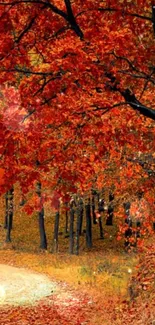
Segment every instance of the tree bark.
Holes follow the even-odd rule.
[[[8,206],[7,221],[7,227],[6,238],[6,242],[11,242],[11,234],[13,219],[13,199],[14,193],[14,189],[13,187],[7,192],[8,200]]]
[[[109,225],[113,225],[113,212],[114,210],[112,201],[114,200],[114,196],[113,194],[109,194],[109,201],[108,210],[106,222],[106,225],[111,226]]]
[[[69,0],[64,0],[65,3],[68,16],[68,20],[71,25],[72,28],[78,36],[82,39],[83,39],[83,35],[84,36],[82,31],[77,23],[73,13],[71,5],[71,1]]]
[[[38,216],[39,226],[40,242],[40,248],[46,250],[47,250],[47,241],[45,229],[44,216],[44,209],[42,201],[41,192],[41,183],[39,182],[38,181],[37,186],[36,192],[38,196],[40,201],[39,204],[39,211]]]
[[[82,231],[83,219],[83,215],[84,211],[83,208],[79,211],[79,235],[81,236],[82,235]]]
[[[78,211],[79,215],[79,218],[78,216],[79,220],[79,234],[81,237],[82,233],[83,219],[83,215],[84,211],[83,206],[83,200],[84,199],[80,198],[78,200],[78,209],[79,213]]]
[[[100,239],[104,239],[104,234],[103,229],[101,216],[99,219],[99,223],[100,235]]]
[[[95,196],[92,190],[92,214],[93,220],[93,224],[97,224],[96,220],[95,209]]]
[[[78,255],[79,255],[79,251],[80,237],[80,231],[81,221],[80,223],[81,219],[80,221],[81,217],[81,213],[80,206],[78,206],[76,212],[77,216],[76,225],[76,231],[75,246],[75,254]],[[83,216],[83,213],[82,214]]]
[[[130,90],[131,89],[127,88],[124,90],[121,89],[119,85],[116,81],[116,77],[110,72],[106,72],[106,78],[107,76],[110,80],[111,81],[111,85],[109,85],[109,88],[114,91],[118,91],[124,98],[126,102],[126,104],[130,105],[131,108],[135,110],[139,111],[139,113],[148,118],[155,120],[155,110],[142,104]]]
[[[4,225],[4,229],[7,229],[8,223],[8,190],[5,195],[5,212]]]
[[[108,209],[108,213],[106,221],[106,225],[111,226],[109,225],[113,225],[113,206],[112,208],[111,204],[109,204]]]
[[[68,226],[69,222],[68,213],[68,208],[67,210],[68,206],[68,203],[66,203],[65,206],[66,206],[65,217],[65,234],[68,234]]]
[[[73,207],[71,207],[70,212],[70,225],[69,240],[69,253],[72,254],[74,253],[74,215],[75,211],[74,211]]]
[[[40,248],[43,249],[47,250],[47,241],[45,229],[44,218],[44,209],[42,206],[42,208],[39,212],[39,225],[40,241]]]
[[[98,210],[101,216],[102,211],[103,213],[104,211],[104,202],[103,195],[100,199],[100,195],[98,192]],[[100,239],[104,239],[104,235],[102,223],[102,217],[99,217],[98,219],[99,225],[100,235]]]
[[[91,216],[90,203],[90,199],[88,199],[85,206],[86,212],[86,244],[87,248],[92,248],[92,223]]]
[[[60,215],[58,210],[55,214],[55,217],[54,230],[53,246],[53,252],[56,253],[58,252],[58,243],[59,227],[59,223]]]

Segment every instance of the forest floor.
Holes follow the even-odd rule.
[[[135,267],[139,258],[133,254],[128,254],[121,256],[111,255],[94,254],[88,253],[79,257],[62,255],[53,255],[49,253],[28,253],[16,251],[8,244],[8,247],[0,250],[0,261],[3,265],[1,270],[5,272],[1,285],[4,285],[9,292],[9,285],[11,290],[7,305],[0,305],[0,325],[113,325],[124,325],[128,324],[133,325],[155,325],[155,298],[153,286],[154,280],[153,276],[155,265],[151,254],[152,272],[151,279],[152,289],[141,293],[140,297],[132,297],[129,293],[129,285],[132,275],[137,272]],[[36,301],[35,296],[40,285],[43,289],[42,293],[45,297],[38,296]],[[144,263],[145,267],[151,266],[150,260]],[[47,284],[46,291],[43,287]],[[144,267],[144,274],[147,272]],[[11,269],[14,265],[16,268]]]
[[[90,265],[88,261],[88,256],[81,259],[85,261],[85,265],[81,266],[80,258],[72,257],[54,256],[48,253],[32,254],[17,252],[9,248],[0,252],[0,262],[6,263],[0,266],[0,286],[5,289],[5,293],[1,290],[0,314],[1,320],[1,325],[12,324],[29,325],[33,324],[38,325],[80,325],[119,324],[115,318],[118,317],[122,296],[126,297],[123,275],[120,275],[119,267],[114,258],[110,272],[109,265],[105,259],[103,264],[99,263],[100,268],[96,271],[91,272],[92,262],[94,267],[95,263],[91,260],[89,254]],[[104,281],[105,285],[96,278],[103,272],[105,277]],[[112,277],[116,278],[113,283],[113,287],[109,285],[111,276],[112,268],[114,273]],[[127,261],[124,269],[129,277],[131,273],[127,273],[132,269],[127,269]],[[118,276],[118,283],[116,286],[116,280]],[[79,275],[77,270],[79,268]],[[78,279],[76,278],[78,273]]]
[[[4,244],[5,236],[5,231],[2,226],[0,229],[1,240],[0,251],[0,263],[10,267],[14,266],[18,268],[18,274],[22,273],[24,269],[29,279],[30,271],[38,275],[46,276],[54,285],[53,293],[47,297],[43,298],[33,305],[27,305],[28,295],[28,287],[25,292],[26,296],[25,303],[27,304],[23,306],[23,300],[17,307],[17,302],[14,307],[10,305],[4,306],[0,305],[0,313],[1,325],[76,325],[102,325],[121,324],[119,320],[121,318],[120,313],[122,301],[125,299],[130,300],[128,289],[128,284],[133,273],[137,261],[137,257],[135,253],[127,254],[120,248],[116,247],[115,251],[107,245],[107,240],[97,240],[95,247],[92,251],[82,250],[79,256],[71,255],[61,250],[58,254],[52,254],[49,250],[46,252],[40,251],[31,247],[31,241],[29,244],[29,251],[22,245],[23,241],[19,244],[16,236],[15,229],[13,229],[13,242],[9,244]],[[29,281],[29,293],[33,301],[36,288],[32,278],[32,287]],[[17,288],[22,289],[20,277],[17,276],[13,286],[16,286],[16,292],[18,292]],[[12,272],[5,275],[7,287],[10,281],[9,274],[12,278],[12,273]],[[23,232],[23,237],[26,241],[26,245],[28,245],[29,236]],[[67,247],[65,245],[67,239],[61,238],[63,245],[63,249]],[[18,296],[21,296],[20,291]]]
[[[0,305],[0,325],[113,325],[155,325],[155,291],[154,280],[155,258],[155,247],[153,246],[154,238],[151,239],[152,252],[148,260],[148,249],[140,253],[134,252],[126,253],[124,250],[124,240],[118,242],[116,238],[117,228],[114,221],[114,227],[108,227],[104,225],[104,230],[105,240],[100,240],[98,225],[93,225],[93,248],[89,250],[85,248],[85,233],[80,239],[80,256],[68,255],[69,239],[64,236],[64,221],[62,218],[60,223],[59,250],[58,254],[51,254],[52,246],[53,229],[54,217],[46,210],[45,226],[47,231],[48,250],[44,252],[39,249],[39,237],[37,215],[28,216],[18,209],[15,213],[12,234],[12,243],[8,244],[5,243],[5,231],[3,227],[3,212],[0,217],[0,264],[18,268],[19,273],[24,269],[30,280],[30,271],[37,276],[47,277],[47,282],[54,284],[53,292],[46,297],[40,297],[41,299],[34,303],[34,300],[30,301],[26,292],[27,298],[31,304],[22,301],[20,305]],[[140,285],[136,284],[135,288],[130,286],[132,279],[140,271],[137,267],[140,259],[145,262],[140,272],[143,283],[145,277],[151,284],[150,289]],[[36,287],[34,280],[30,285],[31,297],[34,298]],[[20,283],[20,290],[22,287],[20,277],[16,277],[16,283]],[[6,276],[7,286],[9,283],[9,276],[13,274],[9,272]],[[150,270],[149,279],[148,274],[146,270]],[[138,296],[136,292],[137,287],[139,291]]]

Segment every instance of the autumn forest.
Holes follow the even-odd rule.
[[[143,325],[155,325],[155,289],[155,247],[154,243],[155,221],[155,2],[147,0],[84,0],[0,0],[0,7],[0,251],[0,266],[23,268],[48,277],[60,287],[34,305],[15,304],[13,298],[11,306],[7,302],[6,291],[0,283],[0,314],[3,325],[11,324],[32,325],[113,325],[124,325],[128,324]]]

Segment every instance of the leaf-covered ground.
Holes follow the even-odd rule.
[[[44,325],[48,324],[85,325],[91,325],[106,324],[110,325],[115,322],[119,311],[116,307],[120,306],[121,300],[124,297],[127,290],[127,280],[130,276],[127,269],[133,265],[133,258],[129,259],[122,257],[122,260],[114,255],[108,256],[101,254],[89,253],[80,257],[61,255],[55,256],[49,253],[43,254],[32,254],[24,253],[10,249],[5,250],[0,250],[0,263],[22,267],[36,271],[43,274],[47,274],[51,279],[56,281],[59,287],[59,291],[46,298],[42,299],[38,305],[27,307],[22,306],[18,307],[10,307],[0,308],[1,324],[22,324],[20,325],[29,324]]]
[[[61,291],[55,293],[50,296],[43,299],[37,304],[32,306],[2,307],[0,309],[1,324],[13,324],[11,325],[22,324],[20,325],[29,324],[43,325],[50,324],[82,324],[82,322],[89,320],[89,315],[91,314],[93,302],[86,295],[78,294],[72,290],[63,283],[59,284]]]
[[[48,275],[52,280],[57,281],[61,290],[47,298],[40,301],[37,305],[28,307],[21,306],[17,307],[8,307],[0,308],[0,315],[1,325],[32,325],[109,325],[124,325],[128,324],[141,325],[154,325],[155,317],[155,286],[154,281],[155,259],[155,248],[153,244],[154,238],[151,239],[151,245],[141,254],[133,253],[127,254],[123,248],[123,242],[117,242],[116,237],[116,227],[104,227],[105,231],[105,239],[100,241],[98,225],[95,225],[93,231],[93,243],[94,247],[91,252],[85,249],[85,238],[83,235],[80,240],[80,256],[68,256],[68,238],[63,237],[63,234],[59,236],[59,252],[56,256],[50,252],[52,246],[53,230],[53,223],[54,219],[47,209],[46,218],[46,225],[49,248],[45,254],[39,250],[39,237],[37,215],[28,216],[18,209],[15,212],[12,236],[12,244],[4,244],[5,238],[5,231],[3,228],[3,221],[4,211],[2,206],[0,220],[0,263],[24,268]],[[60,221],[60,231],[63,231],[64,221]],[[135,268],[138,263],[140,268]]]
[[[55,289],[51,295],[43,298],[39,302],[33,303],[35,302],[31,300],[31,296],[29,292],[30,301],[30,305],[23,306],[21,300],[15,295],[19,294],[18,290],[18,286],[22,287],[20,281],[19,283],[17,277],[13,276],[18,272],[19,275],[24,273],[24,277],[23,282],[25,281],[27,271],[27,281],[29,277],[29,285],[31,284],[31,280],[30,273],[28,270],[23,271],[23,269],[12,268],[10,274],[10,278],[8,278],[7,285],[11,287],[11,281],[15,282],[13,284],[16,288],[16,292],[12,293],[12,304],[17,304],[17,298],[18,300],[19,306],[1,305],[0,312],[1,325],[13,324],[12,325],[20,324],[22,325],[27,324],[32,325],[30,324],[43,325],[50,324],[54,325],[57,324],[61,325],[66,324],[72,325],[93,324],[98,324],[98,322],[104,323],[107,303],[103,309],[103,302],[99,303],[97,296],[93,297],[92,292],[88,293],[83,288],[75,289],[63,281],[59,281],[55,282]],[[32,298],[33,296],[33,290],[35,289],[33,283],[33,278],[32,281]],[[25,286],[25,296],[27,293],[27,289]],[[11,263],[12,265],[13,259],[13,255]],[[8,250],[9,255],[11,256],[10,252]],[[6,271],[8,268],[6,265]],[[27,299],[26,302],[27,305]]]
[[[10,250],[0,251],[0,260],[8,264],[23,266],[50,275],[51,279],[55,277],[60,288],[59,292],[55,292],[50,296],[41,300],[34,306],[26,307],[22,306],[16,307],[5,307],[0,309],[1,324],[5,325],[9,324],[14,325],[19,324],[24,325],[59,325],[96,325],[100,324],[111,325],[111,324],[120,325],[132,324],[139,325],[153,325],[155,318],[155,303],[154,276],[155,264],[154,245],[151,250],[143,253],[138,267],[133,276],[128,274],[128,279],[130,283],[127,291],[127,282],[125,295],[125,281],[117,281],[123,274],[123,266],[118,264],[118,257],[111,257],[111,265],[108,264],[106,255],[103,264],[97,260],[100,258],[94,254],[94,265],[89,254],[90,266],[89,268],[83,255],[81,263],[85,261],[85,266],[80,266],[80,271],[79,278],[76,280],[78,264],[74,257],[58,256],[56,257],[50,254],[33,254],[21,253]],[[132,255],[124,258],[124,268],[130,265],[128,259],[133,259]],[[67,269],[67,259],[68,261],[68,268],[71,271],[71,264],[74,271],[70,273],[70,279],[68,272],[64,270]],[[97,273],[92,274],[90,269],[96,266]],[[113,291],[112,288],[112,278],[119,278],[113,282]],[[101,277],[105,276],[105,282],[101,281]],[[124,286],[124,291],[121,291],[120,285]],[[49,266],[53,263],[53,267]],[[127,271],[131,271],[130,267]],[[130,287],[130,295],[128,291]]]

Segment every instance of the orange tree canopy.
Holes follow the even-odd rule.
[[[3,168],[0,168],[0,185],[3,185],[4,183],[4,174],[5,172]]]

